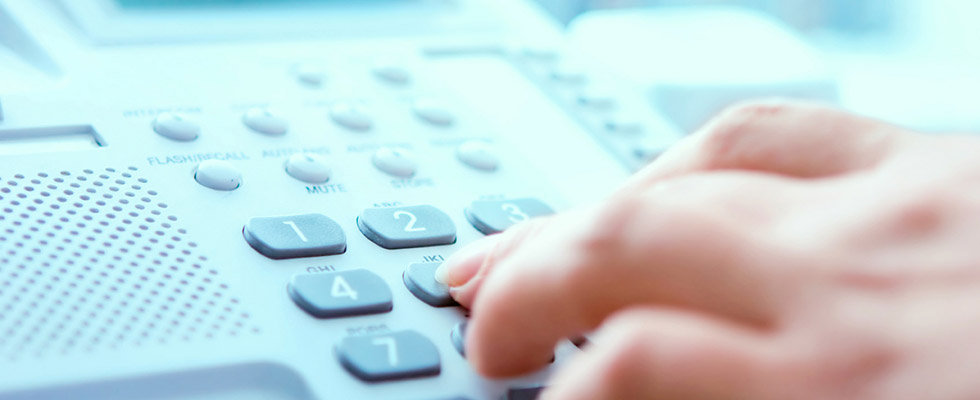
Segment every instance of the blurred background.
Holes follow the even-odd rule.
[[[980,30],[975,26],[980,17],[980,2],[969,0],[536,0],[562,23],[568,24],[578,17],[591,11],[636,9],[657,10],[673,7],[707,7],[723,5],[743,7],[762,12],[784,23],[820,52],[838,81],[841,103],[848,108],[922,130],[937,131],[980,131]]]

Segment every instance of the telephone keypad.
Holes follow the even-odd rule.
[[[341,254],[346,251],[346,236],[343,230],[337,222],[321,214],[304,214],[300,215],[269,217],[256,217],[249,219],[243,230],[243,234],[247,242],[258,252],[270,258],[281,259]]]
[[[441,369],[440,356],[434,344],[424,336],[414,331],[407,330],[394,332],[364,336],[347,336],[336,346],[336,353],[342,366],[355,376],[366,381],[380,381],[438,375]]]
[[[389,312],[393,306],[391,290],[381,277],[365,269],[353,269],[333,272],[310,274],[295,275],[287,287],[290,296],[299,307],[316,318],[331,318]]]
[[[454,243],[456,239],[456,227],[448,215],[433,206],[425,205],[418,206],[377,208],[369,208],[364,210],[357,220],[360,231],[369,239],[381,247],[389,249],[395,249],[450,244]]]

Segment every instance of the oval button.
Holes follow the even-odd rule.
[[[167,113],[160,114],[154,119],[153,124],[154,131],[162,136],[175,140],[182,141],[191,141],[196,139],[200,133],[200,127],[196,121],[178,113]]]
[[[208,160],[200,162],[197,167],[194,176],[197,182],[206,187],[217,190],[228,191],[237,189],[240,186],[242,177],[240,171],[231,164],[225,161],[217,160]]]
[[[499,165],[499,158],[488,143],[480,141],[472,140],[461,144],[457,149],[456,153],[459,160],[470,167],[485,171],[492,171],[497,169]]]
[[[330,109],[330,116],[333,121],[349,129],[359,131],[364,131],[368,130],[372,127],[373,121],[371,116],[364,106],[354,103],[344,102],[333,105]]]
[[[408,150],[385,147],[377,150],[373,156],[372,161],[376,168],[391,175],[404,178],[408,178],[414,175],[418,167],[417,161],[412,153]]]
[[[454,116],[444,104],[438,101],[431,99],[421,99],[414,102],[413,109],[417,116],[433,125],[446,126],[451,125],[454,121]]]
[[[246,126],[253,130],[264,134],[273,135],[283,135],[288,129],[289,125],[286,119],[265,108],[252,108],[245,112],[243,116],[243,121]]]
[[[331,172],[329,165],[324,158],[318,155],[309,153],[293,154],[285,163],[285,169],[288,174],[294,178],[304,182],[313,183],[323,183],[329,180]]]

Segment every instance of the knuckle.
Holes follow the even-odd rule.
[[[877,398],[874,393],[876,382],[880,382],[896,365],[901,364],[902,352],[896,347],[888,345],[880,340],[859,340],[837,337],[839,338],[825,338],[819,343],[829,343],[831,347],[798,343],[776,360],[773,366],[785,380],[783,382],[798,390],[802,387],[814,399],[837,398],[855,398],[870,399]]]
[[[698,148],[700,155],[698,162],[709,168],[738,158],[740,154],[756,152],[760,140],[765,140],[767,136],[786,133],[773,130],[774,122],[786,120],[792,115],[810,115],[824,111],[823,109],[796,102],[780,99],[744,101],[731,106],[721,112],[698,133],[701,137]]]
[[[636,386],[645,386],[643,382],[657,376],[656,371],[650,371],[648,361],[644,355],[649,353],[648,348],[652,345],[651,341],[635,323],[630,321],[630,312],[622,313],[612,321],[603,330],[604,337],[602,354],[598,358],[596,368],[597,374],[596,378],[598,383],[611,398],[627,398],[643,391]]]

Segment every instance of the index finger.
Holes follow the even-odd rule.
[[[764,177],[749,178],[739,175],[712,175],[693,183],[693,188],[637,196],[601,210],[562,214],[539,224],[524,227],[529,233],[505,236],[498,247],[507,253],[488,255],[478,275],[456,290],[456,297],[465,303],[474,290],[479,289],[472,301],[472,319],[468,329],[467,356],[484,375],[505,376],[528,372],[546,364],[558,340],[593,329],[607,316],[626,306],[645,304],[680,308],[705,313],[757,327],[771,325],[798,289],[804,268],[783,268],[790,258],[767,244],[753,231],[760,227],[726,210],[721,199],[743,190],[749,193],[772,193],[763,187],[783,184]],[[757,207],[772,209],[778,207],[763,194],[752,198]],[[521,240],[518,245],[505,240]]]

